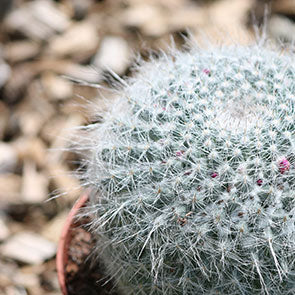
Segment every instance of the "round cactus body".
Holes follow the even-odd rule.
[[[89,134],[87,144],[91,154],[87,162],[86,182],[92,187],[91,205],[86,213],[92,218],[91,229],[98,238],[96,255],[105,261],[108,272],[113,278],[123,294],[149,294],[193,295],[197,294],[244,295],[266,294],[270,295],[295,294],[295,68],[292,57],[287,54],[259,46],[243,47],[237,46],[206,50],[192,49],[188,52],[175,51],[139,67],[137,75],[126,83],[120,97],[104,115],[103,121],[88,127]]]

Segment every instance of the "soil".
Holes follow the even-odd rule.
[[[85,225],[88,221],[82,220],[72,228],[71,241],[69,245],[68,258],[68,262],[65,268],[65,274],[66,278],[68,295],[118,295],[118,293],[114,291],[114,286],[111,282],[107,282],[108,278],[105,277],[102,265],[94,264],[90,261],[89,257],[94,246],[95,241]]]

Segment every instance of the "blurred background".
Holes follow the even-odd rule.
[[[111,87],[108,72],[109,68],[122,77],[132,75],[132,66],[138,57],[148,58],[151,53],[156,56],[159,51],[168,49],[172,36],[177,46],[182,47],[187,39],[195,38],[201,45],[205,37],[218,44],[229,43],[249,44],[255,40],[255,28],[264,26],[269,37],[282,44],[291,43],[295,36],[295,0],[264,1],[260,0],[58,0],[0,0],[0,294],[11,295],[51,295],[60,294],[55,267],[56,247],[64,221],[73,203],[80,196],[79,182],[71,173],[78,167],[79,158],[71,152],[63,151],[69,146],[68,139],[72,129],[89,121],[88,101],[95,101],[100,105],[99,94],[111,100],[110,94],[89,86],[97,83]],[[47,200],[58,194],[59,198]]]

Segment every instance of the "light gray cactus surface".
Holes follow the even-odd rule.
[[[224,295],[259,294],[280,295],[295,294],[295,74],[294,55],[258,46],[213,48],[206,50],[193,48],[188,52],[175,51],[140,66],[137,74],[124,85],[119,99],[104,113],[102,122],[87,127],[88,133],[85,148],[90,149],[91,155],[87,161],[86,182],[92,187],[91,204],[86,213],[92,218],[91,230],[98,239],[95,256],[104,261],[108,270],[123,294],[167,294],[176,295],[216,294]]]

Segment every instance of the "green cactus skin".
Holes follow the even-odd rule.
[[[123,294],[205,295],[253,295],[257,294],[274,295],[295,295],[295,132],[295,75],[294,56],[266,46],[256,45],[247,47],[238,46],[204,49],[194,47],[188,52],[173,50],[171,54],[163,54],[159,59],[141,64],[135,77],[128,80],[122,90],[119,98],[103,116],[103,121],[85,128],[88,133],[83,148],[90,150],[91,155],[86,162],[87,169],[83,177],[92,189],[90,205],[84,214],[92,218],[91,229],[98,241],[94,256],[105,261],[107,270]]]

